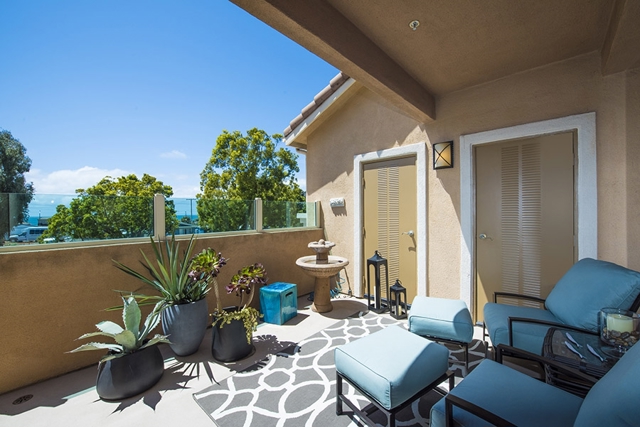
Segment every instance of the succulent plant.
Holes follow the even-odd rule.
[[[140,330],[141,312],[136,299],[132,296],[122,297],[123,301],[123,318],[124,328],[116,323],[109,321],[105,321],[101,322],[96,325],[99,331],[85,334],[77,339],[83,339],[98,336],[104,336],[114,339],[115,343],[111,343],[93,342],[85,344],[69,352],[70,353],[94,350],[108,350],[108,352],[100,361],[101,363],[109,360],[129,354],[141,349],[160,343],[170,343],[167,336],[156,334],[152,339],[146,340],[151,331],[158,325],[160,319],[161,303],[158,303],[151,313],[148,315],[141,329]]]
[[[268,280],[267,274],[263,265],[259,263],[243,267],[237,274],[233,276],[230,283],[225,288],[228,294],[235,292],[236,296],[240,297],[240,306],[238,310],[226,312],[218,307],[217,311],[213,314],[214,320],[213,324],[220,323],[220,328],[234,320],[241,320],[244,324],[247,336],[247,342],[250,343],[252,339],[252,332],[256,331],[259,318],[263,316],[259,311],[250,306],[256,289],[266,284]],[[216,297],[218,295],[216,285]]]

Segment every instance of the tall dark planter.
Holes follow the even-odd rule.
[[[212,337],[211,350],[213,358],[218,361],[227,363],[237,361],[249,356],[255,349],[253,344],[253,340],[248,344],[246,334],[246,329],[242,320],[232,320],[232,322],[221,327],[220,322],[216,322],[212,329]],[[225,308],[225,311],[233,310],[237,310],[237,306],[232,308]]]
[[[177,356],[186,356],[195,353],[198,349],[204,337],[208,323],[208,308],[206,298],[195,302],[184,304],[171,305],[164,309],[162,313],[162,325],[164,333],[168,338],[171,343],[170,347]]]
[[[159,348],[154,345],[127,355],[101,363],[99,367],[96,385],[98,395],[105,400],[121,400],[142,393],[156,384],[162,376],[164,371],[164,362]]]

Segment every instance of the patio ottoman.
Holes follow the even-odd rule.
[[[369,426],[378,425],[368,416],[377,409],[386,415],[389,427],[395,427],[395,414],[429,391],[434,390],[445,396],[446,391],[438,388],[440,384],[449,378],[449,387],[453,389],[453,373],[447,369],[449,352],[444,346],[417,336],[398,326],[394,325],[339,347],[334,352],[337,378],[336,387],[336,413],[341,416],[343,401]],[[343,379],[371,401],[371,404],[361,410],[342,393]]]
[[[472,342],[474,329],[470,313],[464,301],[421,296],[416,296],[412,303],[408,318],[409,331],[418,335],[440,342],[448,342],[461,346],[464,350],[464,374],[466,375],[468,368],[468,344]]]

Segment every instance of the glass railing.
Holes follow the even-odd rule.
[[[275,201],[263,201],[263,229],[289,228],[306,227],[316,227],[315,203],[299,202]]]
[[[61,195],[35,194],[31,199],[23,194],[10,194],[2,193],[0,197],[0,238],[5,246],[16,245],[69,242],[144,237],[153,235],[153,197],[132,197],[85,195]],[[175,227],[177,222],[171,213],[174,211],[168,203],[166,223],[168,227]]]
[[[0,193],[0,245],[9,246],[145,237],[156,235],[154,228],[154,223],[168,235],[210,233],[236,231],[280,229],[318,226],[315,203],[263,201],[259,199],[248,201],[196,198],[161,198],[154,212],[154,197],[95,196],[91,195],[57,195],[37,194],[33,195]],[[160,223],[154,215],[165,218]]]

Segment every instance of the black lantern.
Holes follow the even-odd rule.
[[[402,319],[407,317],[407,312],[406,289],[402,285],[398,278],[392,287],[390,287],[389,302],[389,308],[391,316],[397,319]]]
[[[386,311],[386,307],[383,307],[381,303],[381,283],[380,270],[381,266],[385,266],[386,280],[386,294],[388,297],[389,291],[389,284],[387,260],[381,256],[377,250],[376,250],[373,256],[367,260],[367,288],[368,308],[373,311],[379,313]],[[371,293],[370,266],[374,266],[375,278],[375,301],[373,306],[371,303]]]

